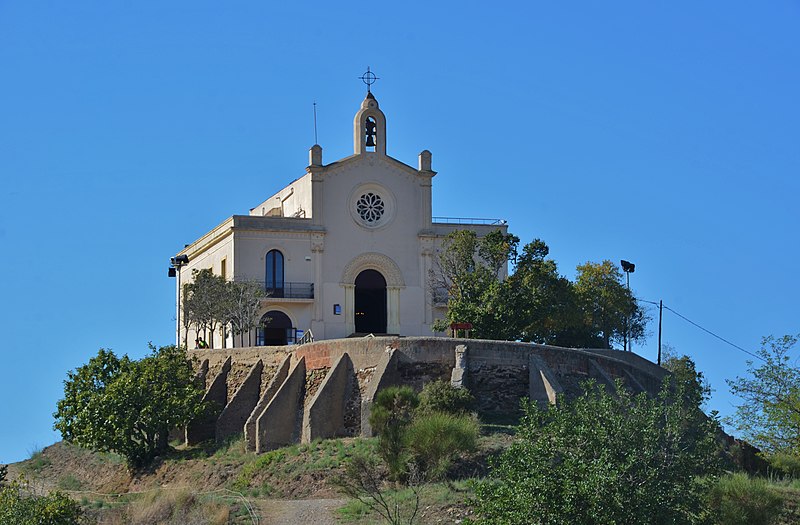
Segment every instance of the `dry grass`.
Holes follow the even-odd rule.
[[[230,514],[230,508],[224,503],[196,496],[186,489],[158,490],[146,493],[123,507],[118,508],[104,514],[99,523],[103,525],[224,525],[229,522]]]

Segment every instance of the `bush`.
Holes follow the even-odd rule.
[[[404,478],[407,471],[408,458],[408,452],[405,447],[404,438],[405,431],[412,421],[414,411],[419,403],[418,397],[411,387],[404,386],[400,387],[389,387],[379,392],[373,405],[369,420],[372,427],[379,435],[379,443],[378,452],[388,467],[390,479],[399,480]]]
[[[405,436],[406,445],[417,468],[423,478],[429,480],[440,479],[446,474],[454,458],[461,453],[470,452],[475,449],[479,431],[479,427],[475,418],[464,415],[456,415],[439,412],[432,412],[418,415],[407,429]]]
[[[620,383],[614,396],[593,382],[584,384],[584,393],[576,399],[541,410],[534,404],[524,403],[525,415],[518,429],[518,438],[493,465],[490,479],[476,485],[475,509],[482,518],[481,523],[511,525],[519,524],[560,525],[565,523],[598,524],[658,524],[692,523],[704,507],[707,488],[699,481],[699,476],[716,474],[718,468],[714,435],[715,420],[697,418],[698,406],[687,401],[680,383],[673,390],[666,381],[658,397],[650,398],[645,393],[633,397]]]
[[[722,477],[711,489],[709,499],[709,509],[715,523],[723,525],[767,525],[775,523],[782,509],[783,503],[783,498],[780,493],[770,487],[768,482],[762,478],[751,478],[741,472]]]
[[[7,473],[8,469],[7,465],[0,465],[0,486],[1,488],[7,476]]]
[[[54,492],[44,496],[24,495],[21,487],[17,482],[13,482],[0,488],[0,523],[19,525],[74,525],[79,522],[82,515],[82,511],[78,503],[59,492]]]
[[[795,455],[782,452],[779,452],[766,457],[770,467],[781,474],[793,478],[800,478],[800,457]]]
[[[467,389],[454,387],[448,382],[444,380],[436,380],[425,385],[419,396],[420,403],[419,410],[423,412],[440,412],[452,414],[463,414],[470,411],[474,402],[474,398]]]

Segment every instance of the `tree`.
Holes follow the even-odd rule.
[[[225,301],[226,309],[224,318],[226,324],[230,324],[233,334],[241,336],[241,345],[244,346],[244,334],[247,333],[250,339],[253,328],[257,328],[258,322],[257,315],[260,309],[261,301],[265,294],[262,284],[256,281],[233,281],[227,283],[227,296]],[[252,341],[248,339],[248,345],[252,345]]]
[[[69,373],[64,385],[64,398],[58,401],[54,426],[66,441],[97,450],[115,452],[125,457],[130,468],[136,468],[146,465],[157,455],[168,449],[168,434],[171,429],[184,426],[207,409],[202,400],[204,390],[197,384],[194,371],[184,352],[173,345],[156,349],[151,346],[152,353],[139,361],[130,360],[126,355],[119,359],[112,351],[102,349],[86,364]]]
[[[694,405],[704,408],[711,395],[712,391],[709,381],[702,372],[697,370],[695,362],[687,355],[679,356],[673,347],[665,342],[662,352],[663,357],[661,366],[672,373],[673,381],[685,385],[685,395],[689,397],[689,402]]]
[[[754,361],[747,361],[748,376],[727,381],[732,393],[741,398],[744,402],[736,408],[735,415],[728,420],[745,439],[768,454],[785,454],[800,458],[800,369],[795,365],[796,359],[789,354],[800,336],[786,335],[778,338],[771,336],[763,338],[761,347],[757,354],[761,363],[757,367]]]
[[[225,279],[220,276],[214,275],[211,269],[196,270],[192,270],[193,282],[184,286],[184,298],[189,322],[195,325],[195,332],[199,335],[201,331],[205,333],[207,329],[210,333],[210,340],[213,347],[214,333],[216,329],[226,318],[226,304],[228,293]]]
[[[542,240],[536,239],[526,245],[517,260],[516,272],[508,279],[504,297],[506,317],[514,325],[515,339],[543,344],[573,347],[591,347],[598,346],[598,340],[591,331],[585,321],[574,286],[569,280],[559,274],[555,261],[547,258],[550,249]]]
[[[445,331],[452,322],[469,322],[473,324],[473,330],[478,337],[490,339],[505,339],[508,331],[499,315],[503,312],[498,306],[501,287],[502,267],[510,260],[515,260],[519,237],[497,230],[481,238],[472,230],[457,230],[449,234],[444,240],[435,260],[429,278],[431,289],[435,291],[445,291],[448,296],[448,311],[445,319],[437,321],[434,328],[437,331]]]
[[[644,341],[648,318],[645,311],[637,303],[630,291],[626,288],[621,271],[613,262],[606,260],[601,263],[588,262],[577,267],[578,273],[575,285],[575,290],[587,323],[592,333],[596,335],[604,348],[612,348],[612,343],[622,341],[626,336],[629,341]]]
[[[487,339],[517,340],[571,347],[598,347],[611,348],[613,343],[622,341],[626,337],[638,341],[643,341],[648,317],[624,284],[619,268],[609,261],[579,265],[576,283],[559,274],[556,262],[547,258],[550,249],[542,240],[536,239],[524,246],[520,255],[518,251],[519,238],[498,230],[480,238],[473,231],[461,230],[448,235],[437,255],[429,283],[434,291],[445,290],[448,296],[448,311],[445,319],[438,320],[433,327],[438,331],[445,331],[451,322],[470,322],[476,337]],[[504,279],[503,266],[509,262],[517,264],[514,273]]]
[[[713,476],[719,471],[714,436],[715,421],[708,419],[687,425],[687,414],[696,414],[699,408],[684,396],[684,386],[667,382],[657,397],[651,398],[644,393],[634,396],[619,385],[615,396],[591,382],[584,385],[584,393],[573,400],[540,409],[534,404],[525,403],[523,419],[518,429],[518,438],[494,464],[489,480],[477,484],[474,505],[482,524],[531,524],[544,525],[569,523],[596,524],[656,524],[693,523],[702,508],[706,490],[700,476]]]

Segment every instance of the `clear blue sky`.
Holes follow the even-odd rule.
[[[577,263],[627,258],[638,265],[630,283],[639,297],[664,304],[739,345],[755,351],[763,335],[799,332],[798,236],[800,183],[800,2],[405,2],[233,3],[195,2],[0,2],[0,241],[4,279],[0,279],[1,358],[0,395],[0,463],[23,459],[33,448],[57,441],[51,419],[67,371],[84,363],[103,346],[136,357],[146,354],[148,340],[158,345],[173,343],[175,282],[165,276],[170,256],[232,214],[241,214],[303,172],[313,140],[312,101],[318,104],[319,140],[327,163],[352,153],[352,119],[365,92],[358,78],[369,64],[381,79],[373,89],[388,119],[388,154],[414,166],[421,149],[434,152],[434,215],[504,218],[525,243],[538,236],[547,242],[563,274],[573,278]],[[695,358],[716,390],[711,407],[729,414],[732,402],[724,380],[743,373],[747,356],[665,312],[664,341]],[[636,351],[654,360],[656,324],[651,339]]]

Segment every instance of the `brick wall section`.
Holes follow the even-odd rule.
[[[287,377],[290,366],[291,357],[287,354],[277,369],[275,374],[268,383],[264,391],[245,424],[245,441],[247,450],[252,451],[256,451],[257,447],[257,431],[256,426],[257,421]]]
[[[302,442],[308,443],[318,438],[327,438],[345,436],[344,414],[346,403],[348,399],[348,388],[350,384],[350,378],[354,373],[352,364],[347,353],[343,353],[336,361],[322,382],[305,410],[302,433]]]
[[[288,375],[270,402],[256,421],[256,452],[265,452],[297,441],[300,437],[295,435],[295,429],[298,425],[298,416],[302,416],[302,411],[298,410],[302,405],[304,392],[306,367],[305,361],[302,357]]]
[[[227,375],[231,368],[231,357],[229,356],[222,365],[220,371],[214,378],[204,396],[202,401],[208,401],[216,404],[216,414],[218,414],[225,407],[227,400]],[[211,415],[192,422],[187,426],[185,437],[186,444],[191,445],[207,440],[215,438],[216,428],[216,415]]]
[[[261,377],[263,362],[258,360],[233,396],[218,418],[216,425],[216,440],[219,442],[230,436],[244,431],[244,425],[259,400]]]

